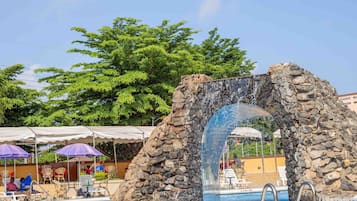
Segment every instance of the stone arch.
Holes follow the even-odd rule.
[[[201,157],[202,136],[208,121],[217,111],[226,106],[241,103],[255,105],[269,112],[274,118],[281,130],[284,149],[286,155],[287,173],[290,199],[295,201],[297,189],[304,180],[312,180],[315,184],[319,196],[348,195],[357,190],[357,143],[357,115],[346,107],[338,99],[335,90],[326,82],[319,79],[305,70],[293,64],[278,64],[270,67],[268,74],[233,78],[212,81],[207,75],[192,75],[183,77],[173,96],[172,112],[154,131],[145,145],[129,166],[124,182],[120,187],[115,196],[117,200],[202,200]]]

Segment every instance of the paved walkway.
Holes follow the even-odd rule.
[[[120,184],[123,180],[115,179],[113,180],[109,180],[108,184],[108,188],[110,195],[113,195],[118,188]],[[41,184],[41,185],[52,197],[56,197],[56,189],[54,184]],[[76,196],[76,192],[74,189],[70,189],[68,192],[68,197],[74,197]],[[34,185],[34,189],[39,191],[42,192],[43,190],[36,185]],[[4,187],[2,184],[0,187],[0,192],[4,192]]]

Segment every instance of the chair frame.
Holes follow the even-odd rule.
[[[55,175],[54,173],[54,180],[60,181],[61,183],[61,181],[65,182],[65,174],[66,168],[62,167],[58,167],[60,168],[56,168],[54,171]]]
[[[45,167],[41,172],[42,172],[42,176],[43,182],[44,184],[46,181],[50,181],[48,182],[52,183],[53,177],[53,169],[49,167]]]

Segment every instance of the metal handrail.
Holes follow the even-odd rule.
[[[316,191],[314,186],[312,182],[308,181],[304,181],[301,185],[299,189],[298,196],[296,200],[296,201],[300,201],[302,194],[302,192],[304,188],[302,188],[306,185],[309,186],[313,194],[313,200],[311,201],[316,201]]]
[[[37,181],[33,180],[32,179],[30,186],[31,191],[33,188],[33,184],[37,184],[41,189],[44,193],[45,191],[46,197],[46,201],[48,198],[52,201],[53,200],[47,190],[44,189]]]
[[[266,185],[264,186],[261,198],[261,201],[264,201],[265,199],[266,193],[269,187],[272,190],[273,196],[274,201],[278,201],[278,196],[277,191],[274,185],[270,183],[266,183],[268,184],[264,184]]]

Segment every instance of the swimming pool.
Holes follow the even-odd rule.
[[[206,201],[260,201],[261,196],[261,192],[252,192],[248,193],[244,193],[228,194],[222,194],[218,195],[212,194],[205,194],[203,200]],[[279,191],[278,194],[279,201],[289,201],[288,196],[288,192],[286,191]],[[266,195],[266,201],[273,201],[273,199],[272,192],[270,192],[268,191]]]

